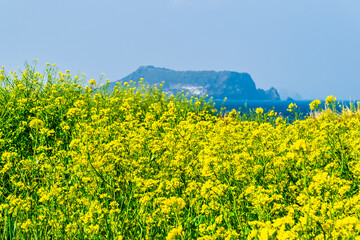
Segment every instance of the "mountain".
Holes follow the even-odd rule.
[[[176,71],[164,68],[159,68],[152,66],[141,66],[134,72],[118,81],[127,82],[133,79],[136,83],[140,78],[144,78],[144,82],[149,83],[151,87],[155,84],[161,84],[164,80],[163,91],[174,94],[180,91],[188,92],[192,95],[196,94],[197,95],[207,94],[215,99],[223,99],[226,97],[232,100],[280,100],[279,94],[275,88],[270,88],[269,90],[257,89],[253,80],[248,73],[241,73],[229,71]],[[116,83],[111,81],[109,89],[112,90]]]

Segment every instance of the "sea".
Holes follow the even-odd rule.
[[[224,100],[216,99],[212,101],[215,102],[215,108],[219,111],[222,107],[226,107],[226,111],[230,111],[233,109],[238,110],[244,113],[249,112],[249,110],[254,110],[257,108],[263,108],[265,112],[272,110],[285,117],[291,116],[291,112],[287,111],[289,105],[292,103],[296,104],[298,112],[302,114],[303,117],[309,116],[310,112],[309,104],[314,100],[296,100],[292,101],[276,100],[278,101],[272,100],[229,100],[231,99]],[[356,105],[356,101],[337,101],[338,105],[338,111],[344,107],[349,107],[351,102]],[[321,108],[324,109],[325,102],[326,101],[322,100]]]

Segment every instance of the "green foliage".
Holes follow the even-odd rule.
[[[44,74],[37,73],[34,67],[28,65],[20,73],[0,71],[0,236],[4,239],[342,239],[354,239],[360,235],[360,195],[359,191],[360,171],[360,115],[358,105],[339,111],[336,99],[328,97],[324,111],[315,100],[311,105],[313,115],[305,119],[298,113],[294,104],[288,107],[295,117],[286,120],[272,111],[265,112],[260,108],[244,113],[237,110],[216,112],[213,102],[205,96],[189,97],[183,93],[169,96],[162,91],[162,86],[154,87],[131,81],[117,84],[112,92],[107,91],[108,82],[101,86],[92,78],[85,87],[85,76],[72,76],[68,70],[64,74],[49,64]]]

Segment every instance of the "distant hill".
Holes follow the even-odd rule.
[[[279,90],[278,88],[278,93],[280,94],[281,98],[281,100],[288,100],[286,99],[290,98],[294,100],[303,100],[302,96],[298,93],[294,91],[286,89],[284,89],[280,88]]]
[[[214,71],[176,71],[164,68],[159,68],[152,66],[141,66],[134,72],[118,81],[128,82],[131,80],[137,81],[141,78],[152,86],[155,84],[160,84],[164,80],[163,90],[166,92],[175,94],[180,91],[188,92],[192,95],[196,94],[197,95],[207,94],[215,99],[222,99],[226,97],[233,100],[280,100],[280,96],[275,88],[270,88],[269,90],[257,89],[253,80],[248,73],[241,73],[229,71],[222,71],[218,72]],[[116,82],[110,82],[110,91],[114,88]]]

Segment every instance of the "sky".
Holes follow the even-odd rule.
[[[111,81],[116,81],[136,70],[140,66],[150,65],[178,70],[205,70],[246,72],[251,75],[258,88],[267,89],[271,87],[297,92],[305,99],[325,99],[329,94],[343,100],[360,100],[360,0],[154,0],[64,0],[58,1],[0,0],[0,65],[5,67],[5,71],[23,69],[25,61],[31,63],[35,57],[39,59],[37,65],[40,72],[44,69],[46,63],[56,63],[60,71],[69,70],[73,73],[85,73],[88,79],[99,79],[102,74]]]

